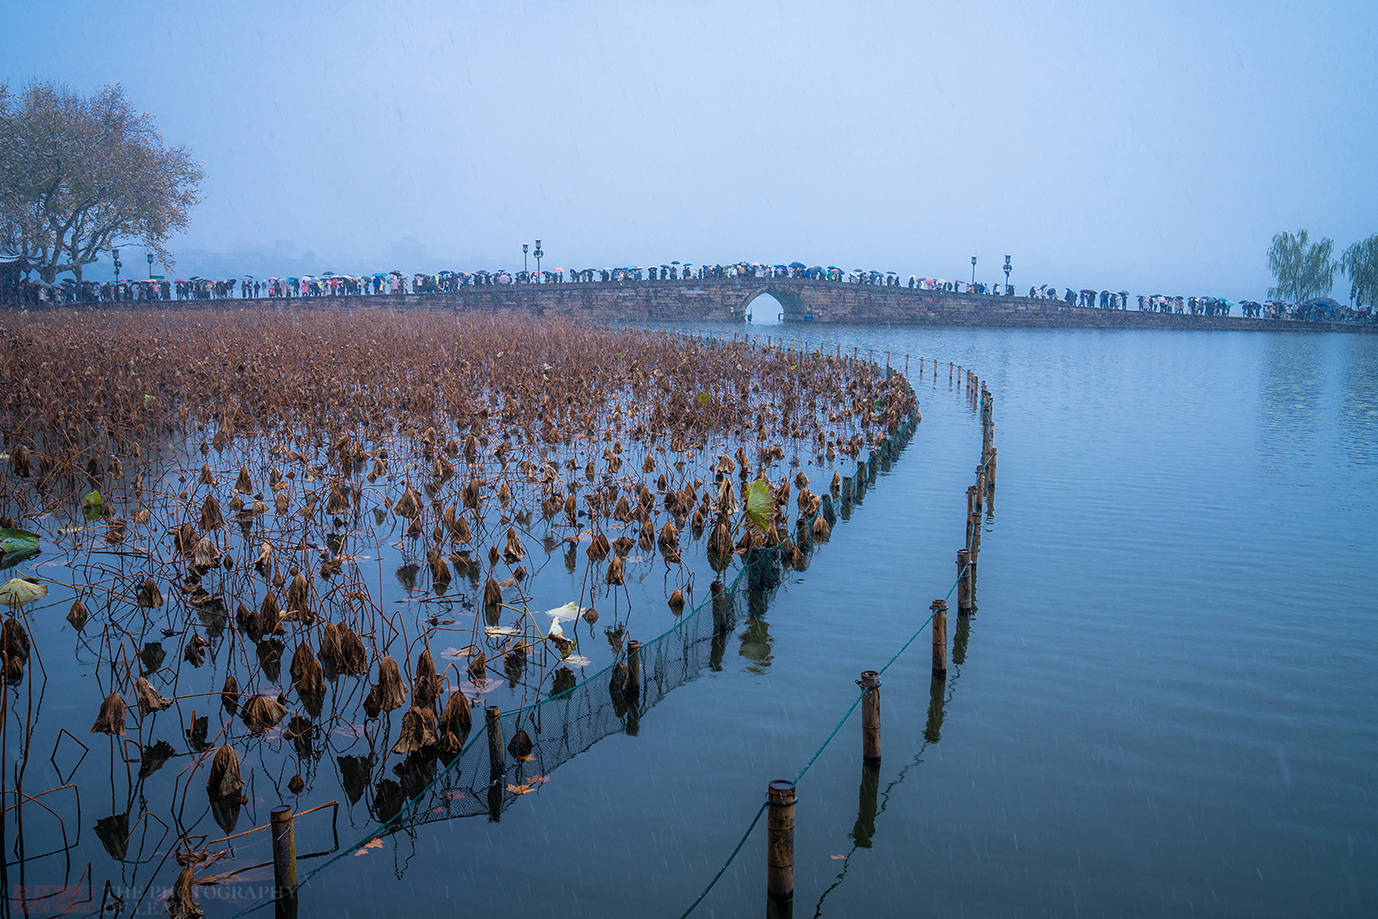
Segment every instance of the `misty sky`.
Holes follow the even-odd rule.
[[[251,272],[521,267],[520,243],[542,238],[549,268],[746,260],[806,262],[966,279],[975,253],[980,277],[994,281],[1004,253],[1013,255],[1016,283],[1262,298],[1269,281],[1265,253],[1274,232],[1305,227],[1343,247],[1378,230],[1378,3],[1038,3],[540,3],[76,3],[59,0],[0,0],[0,76],[15,88],[35,78],[64,80],[83,93],[119,81],[132,104],[153,114],[167,142],[186,145],[203,162],[207,180],[189,232],[171,243],[181,274],[231,253]]]

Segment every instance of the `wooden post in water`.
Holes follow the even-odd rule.
[[[276,896],[281,897],[294,895],[298,883],[293,822],[293,812],[291,806],[281,806],[270,813],[270,826]]]
[[[972,611],[971,572],[971,559],[969,549],[958,549],[956,563],[959,576],[957,586],[958,611],[959,615],[967,615]]]
[[[987,488],[993,494],[995,490],[996,480],[996,467],[997,449],[993,445],[989,451],[986,468],[987,478]]]
[[[941,599],[935,599],[930,607],[933,613],[931,622],[932,644],[932,676],[945,676],[947,667],[947,625],[946,620],[947,608],[946,601]]]
[[[505,766],[502,729],[500,721],[501,709],[497,706],[488,706],[485,711],[485,716],[490,764],[490,784],[500,784],[505,771]]]
[[[976,475],[976,483],[974,493],[974,510],[979,514],[983,507],[983,502],[985,487],[985,469],[984,464],[977,466],[975,471]]]
[[[794,834],[796,791],[795,782],[778,778],[770,782],[768,790],[767,837],[767,892],[770,899],[781,901],[792,900],[794,889]]]
[[[641,690],[642,678],[642,666],[640,658],[640,651],[641,643],[636,640],[629,640],[627,644],[628,684],[626,691],[627,697],[638,697]]]
[[[863,762],[869,764],[877,764],[881,762],[881,740],[880,681],[877,671],[868,670],[862,672],[861,677],[857,682],[864,694],[861,705],[862,715],[862,734]]]

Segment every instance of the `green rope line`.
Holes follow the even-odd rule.
[[[761,816],[768,807],[768,803],[763,801],[748,827],[724,863],[698,896],[681,915],[681,919],[690,915],[708,894],[735,858],[756,826]]]

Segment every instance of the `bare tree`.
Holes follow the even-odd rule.
[[[50,82],[35,82],[16,95],[0,82],[0,189],[0,256],[28,259],[50,284],[59,273],[70,271],[80,282],[83,268],[120,241],[147,246],[165,267],[174,262],[162,243],[172,234],[187,227],[189,210],[197,201],[202,172],[183,147],[166,147],[149,114],[133,111],[119,85],[107,86],[89,99],[80,97],[67,86]]]

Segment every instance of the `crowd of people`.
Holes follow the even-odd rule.
[[[0,298],[26,306],[234,299],[275,299],[386,295],[419,295],[454,292],[462,288],[539,284],[588,284],[744,278],[786,278],[1002,297],[1016,296],[1012,284],[957,281],[912,275],[903,280],[897,272],[865,269],[747,262],[696,265],[674,261],[660,265],[526,271],[445,271],[407,275],[398,270],[353,276],[324,273],[318,276],[254,278],[124,279],[102,282],[65,280],[55,285],[16,276],[4,282]],[[1301,305],[1247,300],[1234,303],[1221,297],[1138,295],[1138,311],[1206,316],[1230,316],[1237,305],[1244,318],[1373,322],[1372,310],[1349,308],[1328,299]],[[1130,292],[1037,285],[1029,287],[1028,298],[1056,300],[1074,308],[1129,310]]]

